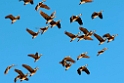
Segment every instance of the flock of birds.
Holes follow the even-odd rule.
[[[66,31],[64,32],[65,34],[66,35],[71,38],[70,42],[74,41],[77,37],[78,38],[77,42],[79,42],[81,40],[93,40],[92,35],[99,41],[99,45],[103,44],[107,39],[107,43],[108,43],[114,40],[115,38],[118,34],[112,35],[109,33],[107,33],[102,36],[98,35],[95,30],[91,31],[90,31],[86,28],[82,27],[83,23],[82,19],[81,18],[82,14],[78,14],[80,15],[72,15],[70,18],[70,23],[75,22],[76,22],[80,25],[79,30],[81,31],[76,34],[76,35],[70,32]],[[44,34],[48,29],[48,28],[52,27],[50,28],[57,26],[60,30],[61,26],[61,22],[60,24],[61,21],[60,20],[56,21],[54,20],[56,12],[57,11],[55,11],[49,15],[46,13],[42,11],[40,11],[40,15],[46,20],[46,24],[48,24],[48,26],[46,26],[42,28],[41,28],[36,32],[35,32],[30,29],[26,28],[26,31],[32,36],[32,40],[33,39],[37,37],[39,33]],[[21,80],[19,81],[27,80],[27,81],[29,80],[27,76],[29,75],[27,74],[30,74],[30,76],[34,75],[38,69],[38,67],[34,68],[33,68],[30,66],[26,64],[22,64],[23,67],[27,69],[30,73],[25,74],[20,70],[18,69],[13,69],[19,74],[14,78],[14,82],[15,82],[19,79]],[[72,64],[76,62],[76,61],[69,56],[67,56],[63,58],[59,63],[64,67],[65,67],[65,70],[68,70],[71,66]],[[44,0],[40,2],[36,5],[35,10],[37,11],[41,8],[43,8],[49,10],[50,10],[50,7],[48,5],[44,4],[45,0]],[[13,24],[18,20],[20,19],[20,16],[14,16],[11,14],[6,16],[5,15],[5,19],[10,19],[12,24]],[[87,72],[85,73],[90,74],[90,72],[88,68],[87,69],[88,64],[87,64],[83,66],[82,66],[77,69],[77,72],[80,76],[82,71]],[[96,17],[100,17],[98,18],[103,19],[103,15],[102,12],[104,11],[99,11],[101,12],[93,12],[91,16],[92,19],[95,19]],[[35,54],[30,54],[27,56],[34,58],[34,62],[38,61],[42,55],[39,55],[37,51]],[[83,52],[85,53],[81,53],[78,57],[77,55],[77,60],[80,60],[82,58],[90,58],[87,54],[87,52]],[[34,1],[32,0],[20,0],[18,1],[23,1],[24,3],[24,5],[30,4],[34,4]],[[9,66],[5,69],[4,75],[5,74],[7,74],[10,69],[16,65],[13,64]],[[91,0],[80,0],[79,5],[86,3],[89,3],[93,1]],[[98,51],[97,56],[98,56],[103,53],[108,49],[106,47],[102,49],[103,50]],[[84,33],[81,35],[79,34]]]

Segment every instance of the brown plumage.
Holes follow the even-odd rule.
[[[23,67],[27,69],[30,73],[30,77],[36,73],[36,71],[40,68],[37,67],[33,69],[33,68],[28,65],[24,64],[22,64]]]
[[[78,34],[81,34],[79,33],[76,35],[73,34],[69,32],[65,31],[65,34],[71,38],[70,42],[73,42],[71,41],[76,40],[74,39],[78,37]]]
[[[26,81],[30,80],[27,78],[28,74],[29,73],[25,74],[20,70],[19,69],[15,69],[15,73],[16,71],[19,75],[13,80],[16,81],[18,80],[16,79],[20,79],[20,81],[26,80]]]
[[[72,15],[70,18],[70,23],[75,22],[75,21],[78,22],[79,25],[83,25],[82,19],[79,17],[83,15],[82,14],[78,14],[80,15]]]
[[[91,16],[92,20],[93,19],[97,17],[100,17],[98,18],[103,19],[102,11],[98,12],[93,12]]]
[[[78,60],[82,58],[90,58],[87,54],[87,52],[83,53],[82,53],[77,57],[77,61]]]
[[[39,56],[37,51],[35,54],[28,54],[28,56],[33,58],[35,63],[37,61],[38,61],[42,55],[41,53]]]
[[[21,75],[19,75],[14,78],[14,82],[16,83],[17,80],[20,79]]]
[[[94,40],[92,38],[88,36],[83,34],[83,35],[77,37],[78,39],[77,43],[78,41],[79,43],[79,41],[84,39],[87,40]]]
[[[35,9],[36,11],[40,8],[44,8],[48,10],[50,10],[50,7],[45,4],[42,3],[44,2],[40,2],[36,5]]]
[[[56,21],[52,20],[50,23],[51,28],[55,26],[57,26],[60,30],[61,26],[60,20]]]
[[[29,3],[33,5],[34,4],[33,0],[20,0],[18,1],[23,1],[24,3],[24,5],[29,4]]]
[[[108,42],[113,41],[118,34],[112,35],[111,35],[108,33],[107,33],[102,36],[108,39],[107,43],[110,43]]]
[[[104,53],[108,48],[103,48],[102,50],[98,51],[97,56],[98,56]]]
[[[62,60],[67,61],[73,63],[75,63],[75,59],[74,61],[70,56],[67,56]]]
[[[83,66],[82,66],[77,69],[77,72],[80,76],[81,74],[82,70],[83,71],[89,75],[90,73],[91,72],[87,69],[87,65]]]
[[[9,66],[5,69],[4,74],[7,74],[11,68],[15,66],[14,64],[13,64]]]
[[[85,3],[89,3],[93,1],[91,0],[80,0],[79,6],[80,5]]]
[[[45,33],[48,29],[50,27],[48,26],[44,27],[39,29],[42,31],[41,34]]]
[[[40,11],[40,15],[47,21],[46,24],[50,23],[55,17],[55,12],[53,12],[50,16],[44,12],[42,11]]]
[[[11,14],[6,16],[5,15],[5,19],[9,19],[13,22],[10,23],[12,24],[21,18],[19,17],[21,16],[16,16],[16,17]]]
[[[39,32],[35,32],[27,28],[26,27],[26,31],[31,35],[32,35],[32,39],[33,39],[38,36],[38,35],[40,32],[40,30],[37,31]]]
[[[94,32],[94,36],[98,39],[99,43],[100,41],[99,45],[103,44],[106,40],[106,38],[102,38],[102,37],[95,33]]]

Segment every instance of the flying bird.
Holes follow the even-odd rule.
[[[46,24],[50,23],[55,17],[56,12],[55,11],[50,15],[49,15],[42,11],[40,11],[40,15],[47,21]]]
[[[76,35],[73,34],[69,32],[65,31],[65,34],[71,38],[70,42],[72,42],[72,41],[76,39],[74,38],[77,38],[80,33],[80,32]]]
[[[33,0],[20,0],[18,1],[23,1],[24,3],[24,5],[30,4],[29,3],[33,5],[34,4]]]
[[[92,20],[93,19],[97,17],[100,17],[98,18],[103,19],[102,11],[98,12],[93,12],[91,16]]]
[[[33,58],[34,60],[35,58],[34,62],[38,61],[42,55],[41,53],[39,56],[37,51],[35,54],[28,54],[28,56]]]
[[[33,69],[33,68],[28,65],[24,64],[22,64],[23,67],[27,69],[30,73],[30,77],[34,75],[37,71],[39,68],[37,67]]]
[[[15,73],[16,72],[19,74],[14,80],[16,83],[17,79],[20,79],[20,81],[26,80],[26,81],[30,80],[27,78],[28,74],[29,73],[25,74],[20,70],[19,69],[15,69]]]
[[[56,21],[52,20],[50,23],[51,28],[55,26],[57,26],[60,30],[61,26],[60,20]]]
[[[70,23],[75,22],[75,21],[78,22],[79,25],[83,25],[82,19],[79,17],[83,15],[82,14],[78,14],[80,15],[72,15],[70,18]]]
[[[93,1],[91,0],[80,0],[79,6],[80,5],[85,3],[89,3]]]
[[[77,61],[78,60],[82,58],[90,58],[87,54],[87,52],[83,53],[82,53],[77,57]]]
[[[13,22],[10,23],[12,24],[21,18],[19,17],[21,16],[13,16],[12,14],[8,14],[10,15],[5,16],[5,19],[9,19]]]
[[[99,45],[103,44],[106,40],[106,38],[102,38],[102,37],[95,33],[94,34],[94,35],[100,43],[99,44]]]
[[[108,48],[103,48],[102,50],[98,51],[97,56],[98,56],[104,53]]]
[[[82,66],[77,69],[77,72],[80,76],[81,74],[82,70],[83,71],[87,74],[88,74],[89,76],[90,72],[87,67],[87,63],[85,66]]]
[[[7,74],[11,68],[15,66],[14,64],[13,64],[9,66],[5,69],[4,74]]]
[[[108,39],[107,43],[108,43],[114,40],[117,35],[118,37],[118,34],[112,35],[111,35],[108,33],[107,33],[102,36]]]
[[[32,35],[32,39],[36,38],[40,32],[40,30],[37,31],[39,32],[35,32],[27,28],[26,27],[26,31],[31,35]]]
[[[84,34],[82,35],[77,37],[78,39],[77,43],[78,41],[79,43],[79,41],[84,39],[87,40],[94,40],[92,38]]]
[[[44,27],[39,29],[42,31],[41,34],[45,33],[48,29],[50,27],[48,26]]]
[[[39,8],[44,8],[48,10],[50,10],[50,7],[45,4],[42,3],[45,1],[41,1],[43,2],[39,2],[36,6],[35,8],[36,12]]]

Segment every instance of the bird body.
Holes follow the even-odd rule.
[[[23,1],[24,3],[24,5],[30,4],[29,3],[33,5],[34,4],[33,0],[20,0],[18,1]]]
[[[37,51],[35,54],[28,54],[28,56],[33,58],[34,60],[35,58],[34,62],[38,61],[42,55],[41,53],[39,56]]]
[[[91,0],[80,0],[79,6],[80,5],[85,3],[89,3],[93,1]]]
[[[55,26],[57,26],[60,30],[61,26],[60,20],[56,21],[53,20],[50,22],[51,28]]]
[[[93,12],[91,16],[92,20],[93,19],[97,17],[100,17],[98,18],[103,19],[102,11],[98,12]]]
[[[97,56],[98,56],[104,53],[104,51],[105,51],[109,48],[103,48],[102,50],[98,51]]]
[[[77,61],[78,60],[82,58],[90,58],[87,54],[87,52],[83,53],[82,53],[77,57]]]
[[[7,74],[11,68],[15,66],[14,64],[13,64],[9,66],[5,69],[4,74]]]

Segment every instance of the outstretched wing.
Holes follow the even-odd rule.
[[[23,64],[21,65],[28,70],[30,72],[34,71],[29,65]]]

